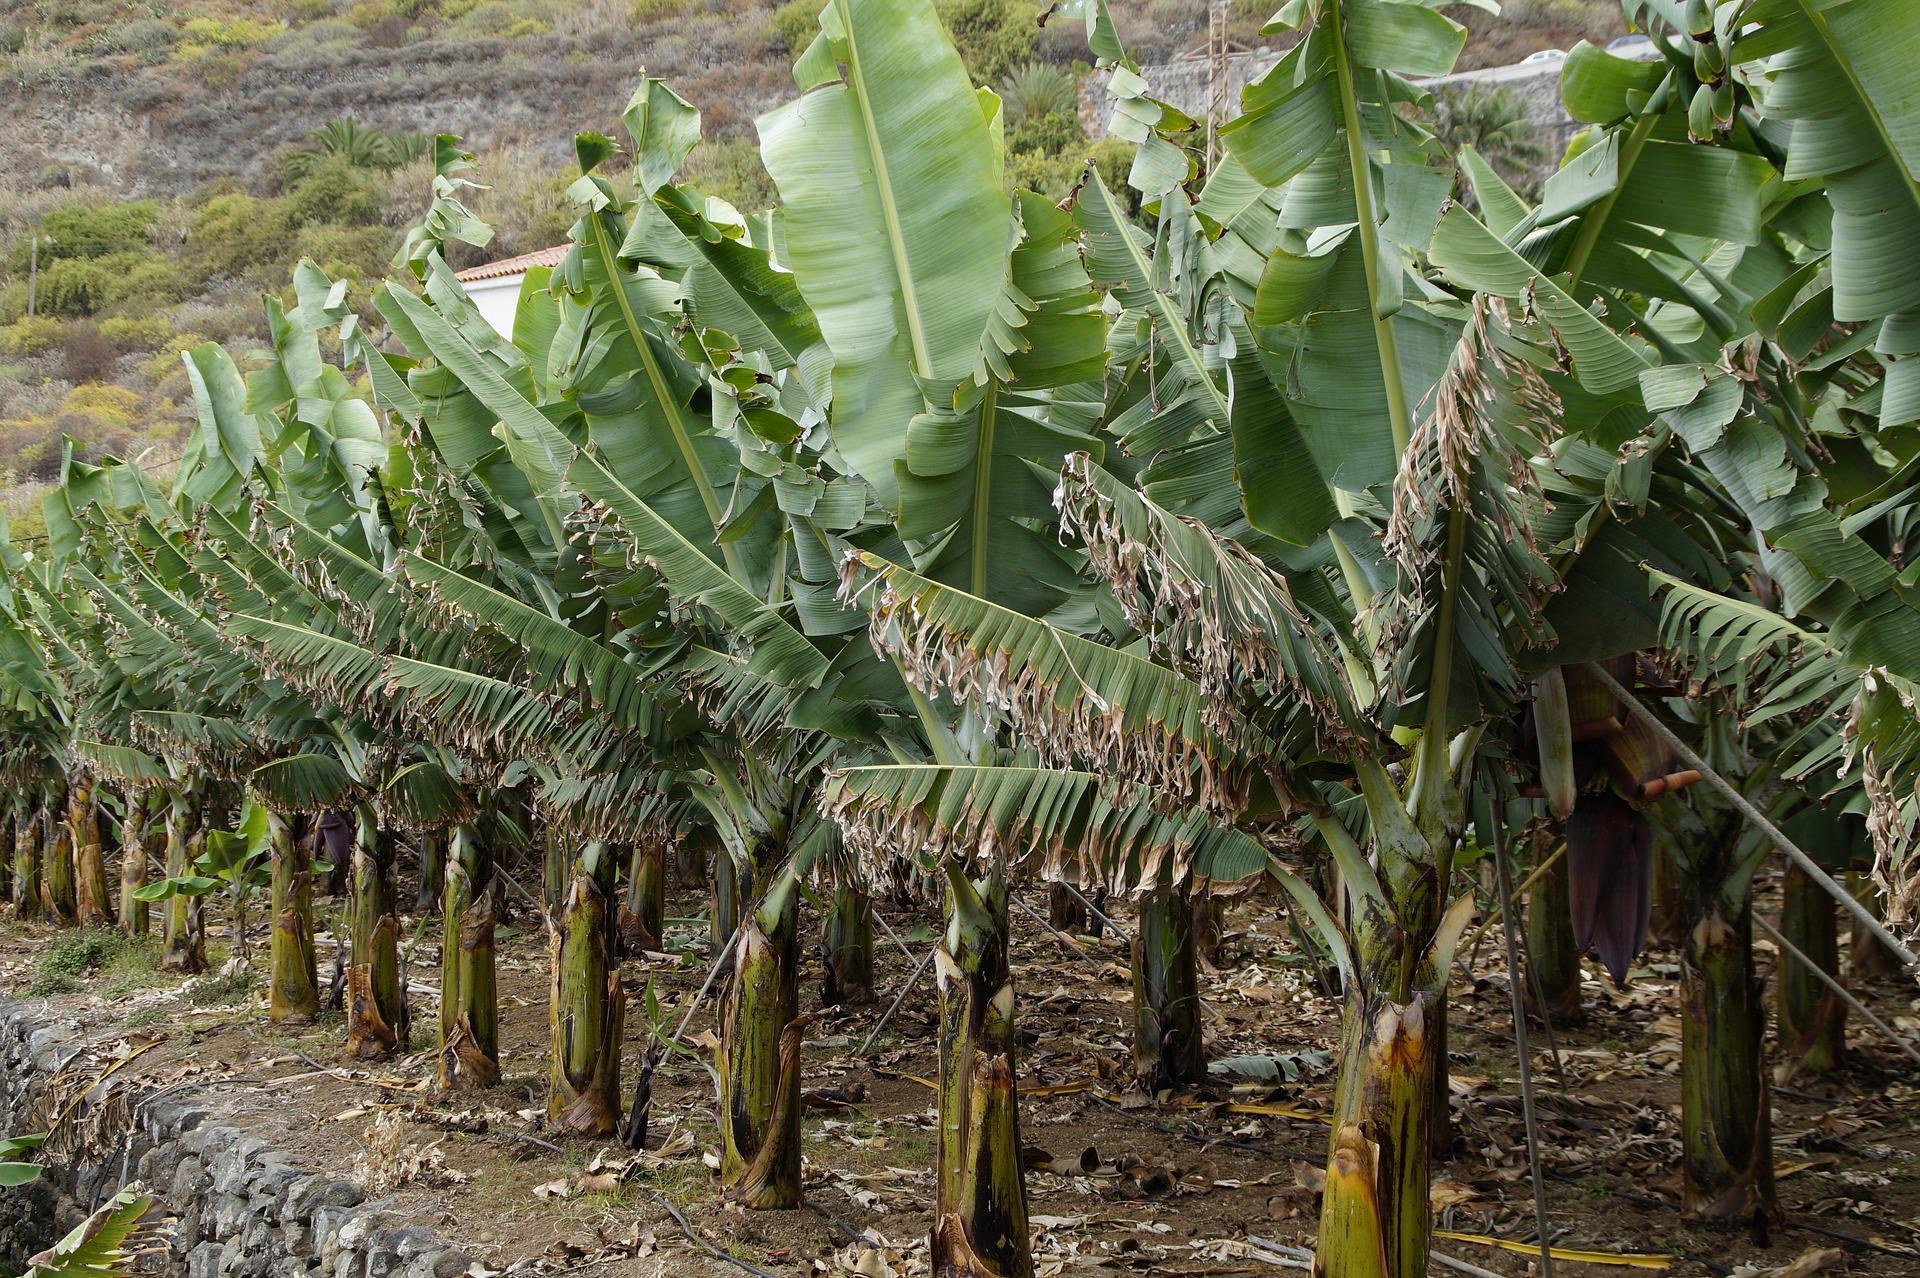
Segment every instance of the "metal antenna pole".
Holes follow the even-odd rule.
[[[1218,160],[1218,134],[1227,112],[1229,62],[1227,32],[1228,0],[1209,0],[1208,56],[1209,62],[1209,96],[1207,114],[1207,161],[1210,172]]]
[[[1510,999],[1518,1057],[1519,1072],[1540,1255],[1540,1278],[1552,1278],[1552,1256],[1548,1231],[1543,1171],[1540,1162],[1530,1056],[1525,1017],[1504,825],[1496,816],[1492,831],[1498,888],[1502,899],[1510,905],[1501,912],[1508,970]]]

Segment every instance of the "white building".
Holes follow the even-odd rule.
[[[560,245],[540,249],[462,270],[456,275],[482,315],[496,331],[510,338],[522,283],[529,270],[558,266],[569,247]]]

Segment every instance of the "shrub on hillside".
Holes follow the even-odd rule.
[[[691,153],[681,175],[682,182],[704,194],[726,200],[743,212],[751,213],[771,206],[776,200],[776,190],[761,161],[758,149],[748,138],[705,138]]]
[[[119,352],[114,343],[92,324],[76,324],[69,330],[62,350],[65,380],[78,384],[103,382],[112,377]]]
[[[370,28],[387,19],[397,17],[409,22],[415,21],[433,14],[442,7],[433,0],[361,0],[351,6],[346,15],[349,20],[364,28]]]
[[[263,43],[283,30],[283,23],[258,20],[242,16],[226,18],[196,17],[188,19],[181,31],[186,41],[223,48],[246,48]]]
[[[518,141],[489,146],[479,157],[479,179],[488,189],[471,193],[470,208],[494,229],[494,240],[480,249],[470,249],[455,242],[449,243],[450,261],[471,264],[525,252],[564,242],[574,217],[563,195],[570,181],[567,171],[559,168],[538,149]],[[396,223],[416,218],[431,198],[427,183],[406,192],[407,206],[394,209],[388,220]]]
[[[110,26],[94,33],[84,47],[97,56],[131,54],[148,63],[162,60],[178,41],[180,33],[171,22],[159,17],[142,17]]]
[[[262,198],[238,192],[216,196],[200,208],[187,234],[186,252],[202,274],[214,276],[239,276],[271,263],[280,261],[292,239],[293,219],[284,199]]]
[[[378,221],[382,210],[381,181],[377,176],[356,168],[341,157],[329,156],[312,165],[289,189],[286,198],[289,217],[297,225],[367,225]]]
[[[300,228],[288,256],[292,261],[311,257],[331,278],[348,281],[351,290],[357,297],[367,290],[362,286],[382,276],[400,240],[399,232],[382,226],[362,227],[316,226]]]
[[[64,343],[69,325],[56,317],[38,315],[32,318],[22,318],[12,323],[0,327],[0,354],[9,357],[36,356],[57,348]]]
[[[819,30],[818,17],[822,5],[815,0],[787,0],[769,16],[768,29],[774,41],[776,50],[796,59],[813,39]]]
[[[165,344],[172,335],[172,325],[165,317],[155,314],[110,316],[101,320],[98,326],[99,333],[122,351],[151,351]]]
[[[178,262],[156,251],[142,250],[95,257],[61,259],[41,268],[37,285],[37,310],[42,314],[71,318],[86,318],[106,309],[130,303],[143,310],[172,304],[188,294],[189,283]]]
[[[1008,130],[1008,149],[1014,152],[1036,152],[1049,155],[1084,149],[1086,138],[1077,114],[1072,112],[1055,112],[1040,116],[1029,116],[1015,124]]]
[[[106,305],[113,281],[111,270],[102,259],[77,257],[57,260],[41,267],[34,290],[36,309],[39,314],[71,318],[90,316]]]
[[[994,83],[1032,56],[1037,30],[1034,7],[1025,0],[936,0],[936,9],[976,83]]]
[[[143,400],[139,394],[123,386],[95,382],[76,386],[62,399],[60,411],[63,415],[82,415],[92,419],[105,429],[117,429],[133,425],[141,415]]]
[[[84,257],[97,257],[144,246],[149,242],[152,228],[158,216],[158,205],[150,199],[117,203],[67,202],[48,211],[40,221],[38,254],[43,267],[49,260]],[[25,237],[14,248],[15,270],[26,269],[31,245]]]
[[[337,54],[359,47],[363,42],[363,34],[360,28],[343,18],[328,16],[280,33],[264,47],[274,55],[293,58],[306,59],[325,53]]]
[[[310,23],[328,19],[334,12],[333,0],[279,0],[275,7],[283,19],[290,23]]]
[[[552,22],[542,13],[529,11],[531,7],[520,0],[482,0],[477,4],[469,6],[449,23],[446,29],[448,35],[463,38],[498,36],[514,39],[548,34],[552,29]]]
[[[1137,205],[1138,195],[1125,183],[1132,161],[1134,147],[1116,138],[1108,137],[1092,143],[1050,154],[1038,151],[1016,152],[1007,157],[1006,178],[1009,188],[1035,191],[1055,201],[1063,200],[1081,179],[1088,161],[1092,161],[1111,190],[1126,203]]]
[[[239,82],[252,56],[252,51],[190,42],[177,45],[168,62],[175,72],[176,92],[203,92],[229,89]]]

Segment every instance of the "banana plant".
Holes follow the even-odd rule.
[[[167,877],[142,889],[142,899],[152,902],[163,901],[175,896],[197,897],[216,892],[226,895],[232,919],[234,955],[243,967],[251,964],[246,937],[247,907],[274,884],[270,860],[274,837],[273,822],[265,808],[249,802],[243,810],[239,825],[233,830],[208,830],[203,849],[192,863],[186,875]]]
[[[120,1278],[138,1273],[156,1257],[164,1255],[174,1246],[171,1231],[159,1222],[147,1219],[154,1200],[131,1189],[115,1194],[53,1245],[29,1257],[25,1278]]]

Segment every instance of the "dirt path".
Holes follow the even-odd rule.
[[[713,1082],[699,1058],[672,1058],[656,1076],[651,1154],[633,1155],[614,1142],[551,1148],[538,1133],[548,1054],[546,945],[537,919],[523,912],[499,939],[503,1084],[484,1093],[441,1096],[432,1089],[438,927],[425,928],[411,955],[416,1052],[367,1070],[343,1064],[338,1014],[298,1031],[270,1026],[239,979],[184,981],[152,970],[150,951],[116,952],[51,995],[53,1009],[98,1041],[163,1039],[130,1069],[188,1089],[312,1167],[360,1174],[404,1211],[504,1272],[633,1276],[746,1273],[695,1250],[663,1201],[710,1243],[773,1275],[925,1273],[925,1209],[933,1190],[934,995],[928,974],[863,1060],[855,1051],[911,967],[884,936],[877,952],[878,1006],[828,1010],[813,1024],[805,1055],[808,1211],[747,1214],[718,1203],[711,1167]],[[1025,1050],[1021,1063],[1031,1208],[1040,1274],[1111,1272],[1204,1275],[1275,1273],[1275,1249],[1311,1245],[1337,1006],[1317,993],[1271,900],[1237,907],[1226,969],[1206,972],[1210,1056],[1278,1055],[1299,1077],[1260,1081],[1225,1072],[1193,1095],[1153,1099],[1128,1092],[1129,975],[1117,941],[1067,943],[1016,911],[1015,958]],[[1535,1042],[1552,1226],[1560,1247],[1673,1256],[1671,1274],[1767,1273],[1820,1246],[1844,1250],[1823,1273],[1920,1274],[1920,1077],[1855,1022],[1848,1072],[1778,1092],[1774,1124],[1780,1195],[1791,1224],[1764,1245],[1747,1235],[1685,1226],[1679,1219],[1679,1028],[1673,955],[1654,951],[1626,992],[1589,981],[1586,1026],[1557,1033],[1558,1071],[1544,1042]],[[1531,1239],[1533,1223],[1503,967],[1490,943],[1450,1006],[1455,1150],[1435,1172],[1436,1249],[1505,1276],[1528,1273],[1529,1260],[1476,1239]],[[642,1008],[648,983],[671,1021],[705,976],[703,923],[670,925],[668,958],[629,962],[628,1083],[648,1031]],[[0,931],[0,982],[17,996],[48,987],[39,959],[74,936],[10,924]],[[1870,991],[1879,1014],[1920,1030],[1920,1018],[1892,984]],[[899,912],[888,918],[921,951],[931,920]],[[1636,1269],[1562,1261],[1557,1275],[1623,1275]],[[803,1007],[818,1002],[818,958],[808,955]],[[702,906],[683,892],[668,914],[696,915]],[[711,1031],[704,1007],[688,1037],[698,1043]]]

